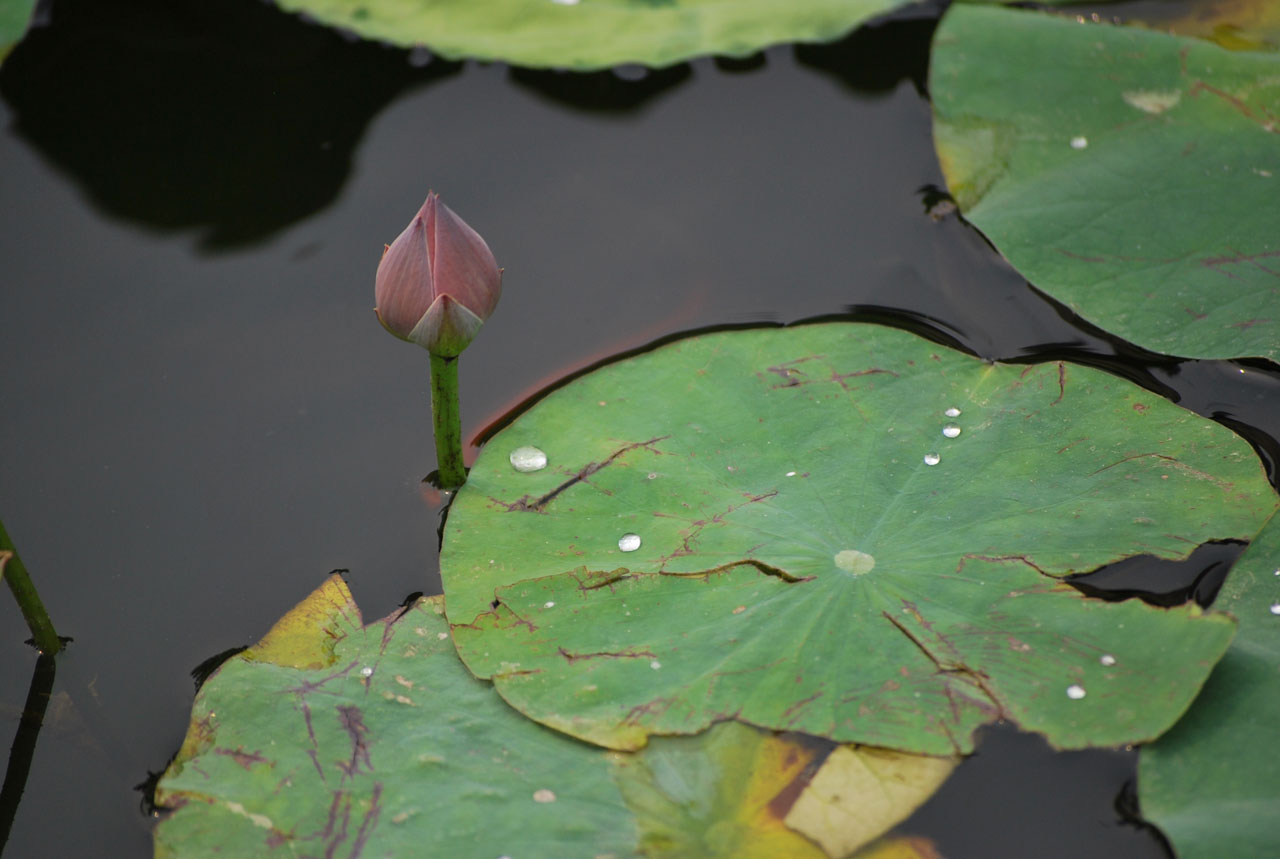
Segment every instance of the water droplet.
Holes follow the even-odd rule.
[[[836,554],[833,559],[835,566],[854,575],[861,575],[871,571],[875,565],[875,558],[871,555],[857,550],[847,549]]]
[[[571,6],[579,4],[579,0],[552,0],[553,3],[559,5]]]
[[[1280,569],[1276,569],[1274,572],[1275,577],[1276,576],[1280,576]]]
[[[945,417],[954,418],[960,416],[962,412],[959,408],[951,407],[946,409],[944,413]]]
[[[556,794],[552,791],[546,788],[537,790],[533,794],[533,798],[535,802],[542,803],[550,803],[556,801]]]
[[[1103,654],[1099,659],[1101,664],[1108,667],[1116,665],[1117,661],[1113,655],[1109,654]]]
[[[790,471],[786,473],[787,478],[788,477],[796,476],[797,472],[793,471]],[[1277,571],[1277,575],[1280,575],[1280,571]]]
[[[940,460],[940,456],[935,452],[929,452],[923,458],[924,465],[933,466],[939,464]]]
[[[511,464],[516,471],[524,473],[534,472],[545,468],[547,464],[547,455],[541,450],[532,446],[523,446],[512,451],[509,457]]]
[[[618,542],[619,549],[624,552],[633,552],[640,548],[641,544],[641,538],[636,533],[627,533],[622,536]]]
[[[1086,137],[1082,136],[1076,136],[1071,139],[1070,144],[1071,148],[1078,150],[1082,150],[1088,147],[1088,141]]]
[[[661,664],[658,660],[654,660],[650,662],[650,667],[655,670],[662,668]]]
[[[1068,697],[1074,700],[1083,699],[1087,694],[1084,688],[1077,684],[1073,684],[1067,687],[1066,693]]]
[[[1274,615],[1280,615],[1280,602],[1276,602],[1278,603],[1273,603],[1270,607],[1270,612]]]
[[[361,668],[360,673],[363,677],[371,677],[375,670],[371,667],[368,666]]]
[[[952,424],[947,424],[942,430],[943,435],[948,438],[955,438],[959,436],[962,430],[958,425]]]
[[[544,608],[551,608],[555,606],[557,604],[553,601],[548,601],[544,603]]]

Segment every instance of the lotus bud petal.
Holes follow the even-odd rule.
[[[439,200],[433,191],[405,230],[386,248],[377,271],[375,288],[377,316],[385,328],[395,336],[418,344],[441,357],[455,357],[463,351],[495,308],[501,293],[501,271],[483,238]]]

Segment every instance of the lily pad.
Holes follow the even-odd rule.
[[[1085,23],[1042,12],[956,5],[945,16],[935,36],[931,73],[935,145],[950,189],[962,211],[1033,284],[1101,327],[1152,351],[1191,357],[1280,357],[1280,237],[1274,225],[1280,189],[1280,54],[1229,50],[1204,41],[1134,28]]]
[[[1274,747],[1280,706],[1280,517],[1274,517],[1234,566],[1213,607],[1236,616],[1240,631],[1186,716],[1164,737],[1141,751],[1139,777],[1140,804],[1143,816],[1160,827],[1170,839],[1181,858],[1270,855],[1280,843],[1280,774],[1267,751]]]
[[[611,775],[611,763],[596,751],[531,724],[501,704],[489,687],[465,673],[454,656],[438,598],[420,601],[408,611],[365,626],[345,584],[335,575],[278,623],[259,645],[229,660],[200,690],[185,744],[157,787],[156,802],[178,809],[156,828],[156,856],[263,855],[272,850],[309,855],[565,856],[634,855],[635,826]]]
[[[28,29],[35,5],[35,0],[0,0],[0,62],[2,62],[16,43],[22,39]]]
[[[862,22],[904,4],[904,0],[797,0],[783,5],[766,0],[429,0],[276,0],[284,10],[304,13],[324,23],[352,31],[363,37],[408,47],[423,45],[447,59],[499,60],[523,66],[594,70],[625,63],[665,66],[706,54],[744,56],[772,44],[797,41],[825,41],[838,38]]]
[[[1088,599],[1058,578],[1140,553],[1180,559],[1206,539],[1251,538],[1277,504],[1253,450],[1228,430],[1104,372],[1062,364],[995,366],[892,329],[856,323],[713,334],[688,339],[591,373],[547,397],[488,444],[450,510],[441,560],[449,617],[462,659],[519,710],[560,730],[612,748],[640,748],[651,734],[695,733],[722,718],[929,755],[968,752],[978,725],[1007,718],[1067,749],[1154,739],[1181,715],[1233,635],[1229,619],[1187,606],[1171,610]],[[544,450],[549,465],[532,473],[513,469],[508,454],[526,445]]]
[[[775,736],[735,722],[723,722],[694,737],[656,738],[642,753],[618,755],[618,783],[631,808],[636,811],[641,833],[641,852],[652,859],[716,856],[750,859],[843,857],[850,855],[903,820],[944,782],[959,759],[913,755],[868,747],[841,746],[834,749],[798,735]]]
[[[882,834],[924,800],[954,766],[955,761],[861,749],[841,749],[797,735],[779,735],[728,722],[699,735],[656,743],[641,754],[621,755],[578,743],[519,716],[459,664],[436,596],[365,627],[344,583],[335,575],[276,624],[260,643],[229,660],[200,690],[185,744],[157,786],[156,801],[175,810],[156,829],[156,856],[363,855],[494,857],[633,856],[827,856],[802,831],[851,849]],[[878,762],[882,774],[832,801],[825,787],[819,798],[827,818],[791,827],[789,815],[805,801],[815,770],[822,780],[827,761],[850,757]],[[887,787],[897,787],[875,826],[859,826],[858,808],[881,802]]]

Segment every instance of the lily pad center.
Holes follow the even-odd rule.
[[[836,567],[853,575],[861,575],[869,572],[875,567],[875,559],[872,555],[853,549],[848,549],[838,552],[833,559]]]

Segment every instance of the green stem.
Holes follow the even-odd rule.
[[[62,650],[62,643],[58,637],[29,575],[4,527],[0,521],[0,573],[8,584],[32,633],[36,645],[44,654],[53,655]]]
[[[431,353],[432,408],[439,480],[439,488],[449,490],[459,488],[466,481],[466,472],[463,459],[458,389],[457,357],[447,358]]]

